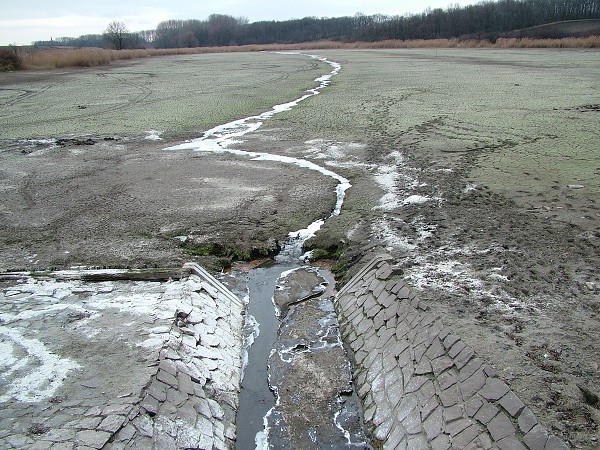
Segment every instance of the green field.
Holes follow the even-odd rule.
[[[393,150],[405,151],[413,159],[425,159],[431,167],[464,170],[471,180],[517,200],[524,206],[554,210],[561,219],[577,222],[598,221],[597,201],[600,192],[600,50],[562,50],[430,49],[426,50],[324,51],[320,53],[342,64],[343,69],[326,95],[311,98],[299,108],[278,118],[281,122],[301,120],[306,136],[363,142],[369,145],[371,159],[375,161]],[[569,204],[592,211],[569,213]],[[306,110],[315,108],[320,114],[309,114]]]
[[[268,110],[274,105],[301,96],[304,90],[314,86],[313,79],[323,73],[324,65],[317,61],[298,55],[281,55],[269,53],[237,53],[229,54],[167,56],[90,69],[39,71],[0,74],[0,122],[0,137],[6,139],[41,139],[71,135],[118,136],[137,137],[149,130],[162,131],[165,139],[182,138],[220,123]]]

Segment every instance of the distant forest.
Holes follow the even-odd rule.
[[[295,43],[328,40],[347,42],[365,41],[370,42],[391,39],[407,40],[418,39],[485,39],[493,42],[507,32],[555,22],[586,19],[600,19],[600,0],[500,0],[483,2],[465,7],[452,6],[446,9],[427,9],[423,13],[405,16],[365,15],[358,13],[351,17],[323,18],[311,17],[282,21],[264,21],[249,23],[248,19],[217,14],[211,15],[205,20],[170,20],[159,23],[155,30],[129,33],[128,48],[171,48]],[[77,38],[67,37],[35,42],[37,46],[51,45],[85,47],[106,47],[110,45],[102,35],[85,35]],[[548,35],[538,37],[553,38],[565,37]]]

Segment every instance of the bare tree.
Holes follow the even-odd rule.
[[[128,38],[129,38],[130,34],[127,28],[123,22],[117,21],[116,20],[109,23],[103,35],[104,38],[111,47],[120,50],[126,47]]]

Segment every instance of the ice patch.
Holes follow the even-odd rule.
[[[411,251],[418,247],[414,244],[410,243],[407,237],[401,236],[392,228],[390,224],[394,219],[386,217],[377,220],[373,223],[372,230],[373,236],[382,243],[390,250],[398,250]]]
[[[146,131],[146,135],[147,134],[144,139],[154,141],[158,141],[163,140],[161,136],[161,134],[164,132],[160,131],[154,130],[153,130]]]
[[[472,183],[468,183],[463,190],[463,193],[469,193],[476,190],[477,189],[477,185]]]
[[[249,360],[248,352],[254,343],[256,338],[260,335],[260,324],[253,315],[248,314],[246,317],[246,322],[244,326],[244,334],[245,338],[244,343],[244,350],[242,360],[242,364],[241,375],[240,379],[243,379],[244,377],[245,370],[248,364]]]
[[[47,350],[44,344],[38,340],[25,338],[17,329],[2,329],[0,333],[12,342],[13,347],[19,347],[28,356],[20,360],[18,364],[13,364],[11,368],[2,373],[5,380],[17,371],[17,378],[8,384],[6,393],[0,397],[0,402],[6,402],[13,399],[24,402],[41,401],[51,397],[61,385],[68,372],[80,368],[78,364],[67,358],[62,358]],[[10,359],[15,350],[10,352]]]
[[[403,200],[403,205],[414,204],[423,204],[431,200],[431,198],[425,196],[417,195],[412,195]]]

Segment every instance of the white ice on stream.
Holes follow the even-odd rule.
[[[316,88],[310,89],[302,97],[287,103],[276,105],[270,110],[255,116],[247,117],[214,127],[206,131],[201,137],[179,145],[169,147],[165,150],[190,150],[202,152],[225,153],[246,157],[259,161],[272,161],[295,165],[299,167],[315,171],[339,181],[336,187],[336,204],[329,218],[339,215],[345,198],[345,191],[351,187],[349,180],[334,172],[310,161],[303,159],[263,152],[256,152],[233,149],[228,147],[241,142],[238,138],[257,130],[264,122],[277,114],[291,109],[302,101],[306,99],[319,94],[321,90],[329,85],[332,77],[338,74],[341,69],[341,64],[315,55],[305,55],[328,64],[333,68],[331,72],[315,79],[315,81],[320,83]],[[320,219],[310,224],[307,228],[292,232],[288,235],[288,239],[277,257],[278,260],[306,259],[309,255],[302,255],[302,247],[305,241],[314,236],[324,223],[326,219]]]
[[[240,119],[214,127],[206,131],[201,137],[179,145],[167,148],[166,150],[190,150],[202,152],[225,153],[243,157],[247,157],[257,161],[270,161],[293,165],[306,169],[315,171],[332,178],[338,182],[336,189],[336,204],[329,217],[339,216],[344,200],[346,190],[351,187],[349,180],[342,176],[313,162],[303,159],[263,152],[255,152],[229,148],[233,145],[241,143],[240,137],[259,129],[265,121],[271,118],[276,114],[290,110],[304,100],[319,94],[321,90],[329,85],[332,77],[338,74],[341,69],[341,64],[315,55],[305,55],[325,63],[332,67],[332,71],[315,79],[320,84],[315,88],[307,90],[306,94],[295,100],[274,106],[272,109],[261,114]],[[303,245],[309,238],[313,237],[322,226],[326,219],[322,218],[311,223],[307,228],[289,233],[288,238],[276,259],[281,262],[289,262],[308,259],[311,253],[303,254]],[[256,450],[268,449],[269,445],[269,417],[273,411],[272,407],[263,418],[264,429],[255,435]],[[254,340],[258,335],[258,323],[247,324],[257,332],[251,333],[250,340]],[[275,408],[279,403],[279,395],[275,392],[276,401]],[[252,343],[246,342],[246,352]]]

